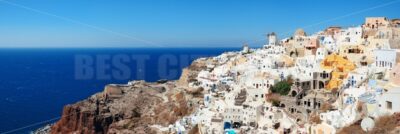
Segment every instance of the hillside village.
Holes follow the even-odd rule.
[[[167,134],[171,133],[186,134],[219,134],[223,133],[232,134],[332,134],[396,134],[400,133],[400,19],[390,19],[383,17],[371,17],[365,19],[364,24],[354,27],[343,27],[333,26],[311,35],[300,29],[296,30],[292,37],[279,40],[276,33],[267,34],[268,42],[260,48],[254,49],[245,44],[241,51],[227,52],[215,57],[201,58],[196,60],[188,67],[182,70],[182,74],[179,80],[162,80],[155,82],[131,81],[126,84],[111,84],[106,86],[103,92],[97,93],[82,101],[65,106],[60,120],[53,124],[49,124],[35,131],[36,134],[83,133],[97,134],[102,133],[118,134],[123,133],[158,133]]]
[[[292,133],[323,134],[346,133],[400,133],[400,19],[390,19],[383,17],[368,17],[362,25],[353,27],[343,27],[333,26],[311,35],[300,29],[296,30],[293,36],[279,40],[275,33],[267,34],[268,42],[262,48],[254,49],[245,44],[241,52],[228,52],[216,57],[199,59],[198,61],[205,61],[206,67],[193,78],[186,83],[191,88],[203,88],[204,98],[199,102],[200,107],[171,126],[177,133],[185,133],[194,128],[201,133],[217,134],[222,133],[251,133],[258,134],[263,133],[270,134],[281,133],[285,134]]]

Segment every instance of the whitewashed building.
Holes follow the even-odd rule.
[[[276,34],[273,32],[267,35],[268,40],[268,44],[267,45],[263,45],[265,46],[263,47],[272,46],[278,45],[278,40]]]
[[[377,67],[389,69],[393,68],[396,64],[396,57],[397,55],[396,50],[390,49],[376,49],[374,50],[375,58],[375,66]]]
[[[346,29],[342,29],[340,33],[340,37],[339,35],[338,40],[340,43],[352,44],[356,45],[360,44],[362,40],[361,41],[362,37],[362,29],[359,25],[358,27],[350,27]]]
[[[329,53],[327,49],[323,48],[322,49],[321,47],[317,49],[316,54],[316,60],[318,61],[322,61],[325,57],[329,55]]]
[[[331,36],[324,36],[322,42],[322,46],[324,46],[328,51],[332,53],[337,51],[338,47],[336,43],[336,40]]]
[[[392,113],[396,112],[400,112],[400,87],[396,87],[398,88],[393,88],[388,90],[383,93],[379,100],[379,104],[381,111],[381,112],[386,113],[394,114]]]

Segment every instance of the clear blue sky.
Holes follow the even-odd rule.
[[[387,3],[394,0],[330,0],[295,0],[291,1],[273,0],[185,0],[105,0],[10,0],[4,1],[0,0],[0,47],[156,47],[160,46],[169,47],[183,46],[188,47],[224,47],[228,46],[237,47],[248,41],[251,46],[261,46],[265,41],[264,37],[266,33],[274,31],[282,38],[283,34],[288,32],[292,33],[297,28],[315,24],[305,28],[306,32],[311,33],[331,25],[349,26],[362,24],[366,16],[385,16],[391,18],[400,18],[400,2],[375,8],[373,7]],[[344,17],[332,19],[340,16]],[[327,22],[319,23],[328,20]]]

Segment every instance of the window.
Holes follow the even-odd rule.
[[[388,101],[386,101],[386,105],[387,107],[386,108],[390,110],[392,109],[392,102]]]

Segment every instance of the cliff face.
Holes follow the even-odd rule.
[[[84,108],[91,103],[82,102],[72,105],[68,105],[64,107],[62,118],[52,127],[52,133],[74,132],[81,133],[93,133],[106,132],[108,128],[107,124],[111,124],[114,120],[118,120],[119,119],[114,119],[110,117],[100,117],[100,116],[96,110],[92,110],[86,109]]]
[[[51,127],[51,133],[55,134],[62,133],[81,133],[87,134],[110,133],[157,133],[157,130],[148,126],[155,125],[168,126],[184,116],[190,114],[193,108],[188,102],[192,103],[190,99],[194,99],[183,90],[174,89],[169,91],[164,90],[170,86],[174,87],[173,83],[167,84],[161,86],[157,84],[141,84],[133,86],[123,87],[118,87],[123,91],[123,95],[111,98],[105,95],[106,92],[94,95],[88,99],[72,105],[68,105],[64,107],[62,118],[57,123]]]
[[[164,127],[174,123],[179,119],[190,114],[197,108],[199,103],[202,98],[202,92],[194,92],[186,87],[185,84],[190,78],[182,78],[178,87],[176,81],[169,81],[165,83],[148,83],[141,81],[137,81],[131,85],[108,85],[103,92],[93,95],[87,99],[72,105],[66,105],[63,110],[63,114],[60,120],[52,126],[50,131],[52,134],[67,133],[87,134],[120,133],[165,133],[154,127],[150,127],[153,125],[158,125]],[[197,75],[197,70],[191,69],[187,69],[188,76],[182,76],[185,77],[193,77]],[[196,67],[199,65],[190,65]]]

